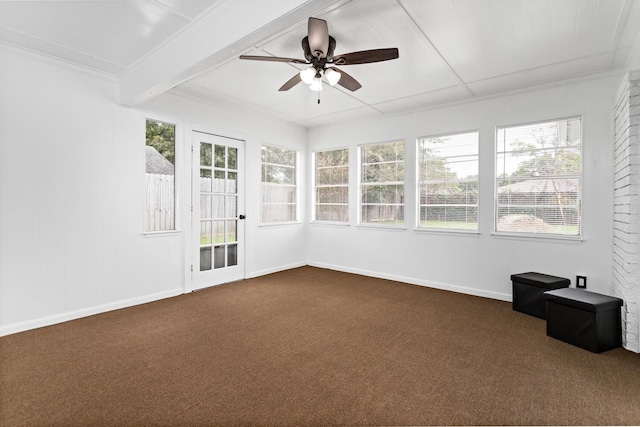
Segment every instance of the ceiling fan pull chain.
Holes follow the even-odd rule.
[[[317,94],[318,94],[318,98],[317,103],[320,104],[320,91],[318,91]]]

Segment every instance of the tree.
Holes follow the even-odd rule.
[[[150,120],[146,120],[146,145],[154,147],[159,153],[173,164],[175,165],[175,126],[170,124],[163,123]]]
[[[428,148],[438,144],[444,144],[446,141],[441,138],[431,138],[420,145],[419,155],[420,173],[420,184],[421,196],[426,198],[430,196],[459,193],[461,189],[456,181],[458,177],[456,172],[451,170],[446,158],[438,154],[434,148]],[[426,181],[441,181],[437,183],[433,182],[426,186]]]

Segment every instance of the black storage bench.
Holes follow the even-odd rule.
[[[566,288],[571,284],[569,279],[533,272],[524,273],[511,275],[512,285],[512,306],[513,310],[521,312],[544,319],[546,318],[545,302],[543,298],[543,293],[549,290],[553,290],[561,288]]]
[[[609,296],[574,288],[564,288],[545,292],[547,323],[547,335],[595,353],[606,351],[622,345],[621,316],[621,308],[623,301],[619,298]]]

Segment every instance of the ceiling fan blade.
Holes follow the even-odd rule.
[[[333,60],[333,64],[338,65],[350,65],[370,63],[378,62],[396,59],[399,57],[399,52],[397,48],[387,48],[383,49],[376,49],[342,54],[334,56]]]
[[[342,86],[351,91],[355,91],[362,87],[362,86],[358,81],[348,74],[341,70],[334,67],[328,67],[328,69],[331,69],[341,74],[340,80],[336,83]]]
[[[326,57],[329,47],[329,41],[328,26],[326,21],[321,19],[310,17],[308,21],[308,37],[311,54],[315,57],[322,58]]]
[[[295,63],[302,64],[307,64],[307,61],[301,59],[280,57],[264,56],[240,55],[239,59],[250,60],[266,61],[277,62]]]
[[[290,89],[301,81],[300,73],[296,73],[296,74],[281,87],[280,87],[279,91],[286,91]]]

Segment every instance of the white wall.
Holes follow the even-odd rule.
[[[15,332],[182,293],[185,287],[187,256],[184,245],[186,216],[182,215],[181,232],[155,237],[143,236],[144,182],[144,130],[146,117],[176,122],[183,159],[186,155],[185,130],[190,125],[246,136],[248,180],[247,217],[247,277],[304,264],[304,225],[264,229],[258,227],[260,143],[268,143],[304,149],[306,132],[303,128],[272,122],[225,108],[199,104],[185,98],[167,95],[137,109],[122,107],[116,103],[116,83],[113,79],[5,45],[0,45],[0,335]],[[179,195],[183,201],[189,197],[187,188],[181,187]]]
[[[350,152],[350,182],[351,222],[349,228],[314,224],[309,227],[307,255],[309,264],[340,270],[382,277],[507,300],[511,299],[510,274],[534,271],[570,278],[574,286],[576,274],[588,276],[588,290],[611,294],[612,213],[613,209],[612,161],[613,143],[612,115],[615,93],[621,77],[612,77],[603,79],[442,108],[309,130],[309,151],[349,146]],[[583,115],[583,242],[498,237],[493,235],[494,143],[495,127],[570,116]],[[416,232],[415,173],[415,146],[417,137],[478,129],[480,134],[480,214],[478,235],[459,235]],[[402,139],[406,142],[406,230],[394,231],[367,228],[356,225],[357,188],[356,159],[358,144],[384,141]]]
[[[179,169],[181,207],[180,232],[157,237],[143,236],[144,154],[144,122],[146,117],[174,122],[177,126],[177,146],[183,162],[187,161],[191,128],[244,139],[247,153],[246,276],[251,277],[308,263],[326,267],[385,277],[505,299],[511,298],[509,274],[535,270],[573,279],[577,273],[589,276],[588,289],[609,294],[611,281],[612,225],[612,116],[614,97],[620,78],[605,79],[468,104],[311,130],[273,121],[219,105],[204,104],[178,94],[164,94],[135,109],[116,104],[116,82],[110,78],[0,44],[0,335],[183,293],[189,261],[188,234],[188,168]],[[479,128],[481,137],[480,234],[476,236],[418,234],[411,229],[396,231],[374,230],[355,226],[355,210],[349,227],[308,225],[310,150],[347,146],[351,148],[352,179],[351,204],[357,206],[355,155],[357,144],[404,138],[410,153],[418,136]],[[493,135],[495,126],[568,116],[582,113],[584,121],[584,242],[577,244],[492,237]],[[266,143],[301,150],[301,224],[278,227],[259,227],[260,145]],[[407,162],[407,195],[415,191],[415,163]],[[415,202],[407,196],[407,224],[415,222]]]

